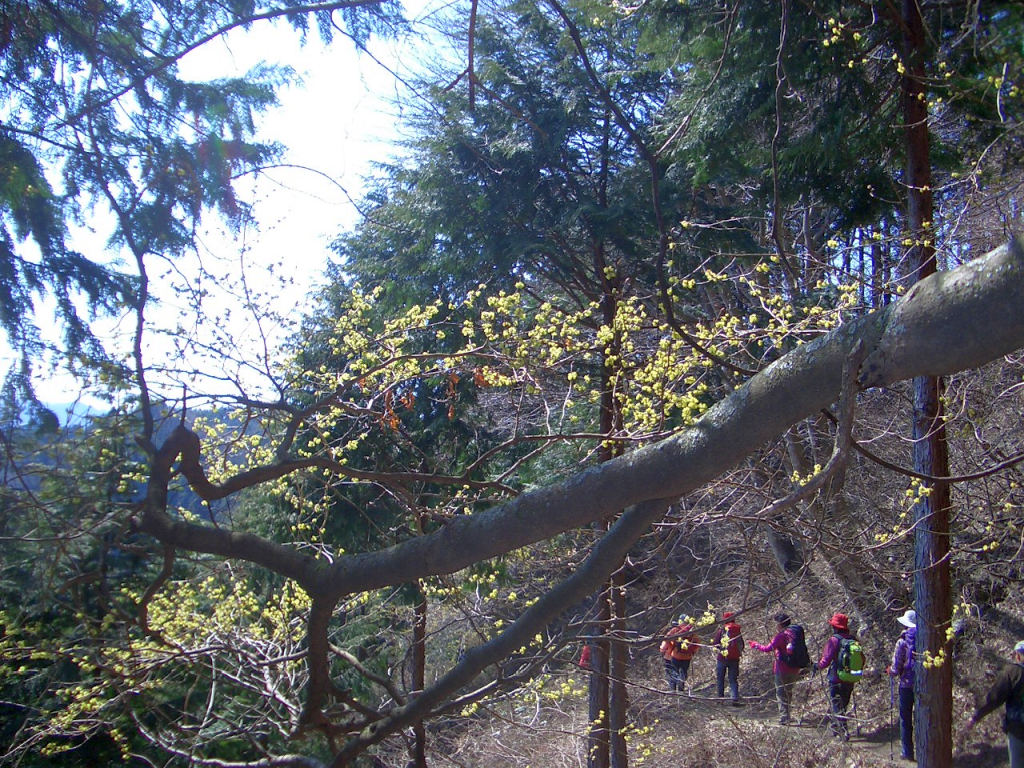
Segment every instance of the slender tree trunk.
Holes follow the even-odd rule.
[[[883,289],[884,281],[882,247],[880,243],[876,242],[871,244],[871,307],[874,309],[880,308],[886,301]]]
[[[598,631],[602,636],[597,645],[600,665],[595,667],[590,679],[589,701],[590,731],[588,742],[588,768],[611,768],[613,761],[613,745],[616,726],[624,719],[624,713],[612,710],[619,705],[618,697],[612,695],[612,680],[624,676],[624,670],[619,668],[615,647],[620,644],[610,641],[615,634],[616,618],[613,603],[616,586],[614,577],[606,582],[598,598]],[[602,396],[600,412],[600,432],[609,436],[614,431],[616,410],[614,393],[615,377],[611,367],[606,360],[602,368]],[[606,290],[602,302],[602,321],[611,328],[616,310],[615,297],[611,290]],[[600,451],[600,461],[606,461],[613,457],[614,451],[607,443]],[[596,261],[603,275],[603,250],[598,246]],[[601,530],[607,531],[611,521],[607,519],[600,523]]]
[[[598,596],[596,623],[598,639],[594,642],[591,655],[591,671],[589,681],[589,725],[587,745],[587,768],[610,768],[610,745],[608,707],[610,697],[609,692],[609,648],[610,644],[606,632],[610,622],[610,605],[605,591]]]
[[[418,600],[415,607],[415,614],[413,630],[413,695],[425,689],[426,644],[427,606],[426,596],[417,584]],[[427,768],[426,745],[426,732],[424,724],[421,719],[412,726],[413,736],[412,752],[410,765],[414,768]]]
[[[924,88],[926,41],[919,0],[903,0],[904,47],[903,110],[907,152],[908,228],[913,243],[910,256],[911,282],[916,282],[936,272],[927,97]],[[918,618],[918,650],[936,655],[947,646],[946,631],[951,622],[952,604],[949,553],[949,487],[947,483],[925,484],[924,493],[915,507],[915,607]],[[938,665],[925,666],[917,659],[915,724],[917,763],[932,768],[947,768],[952,765],[952,679],[951,658]],[[914,465],[917,472],[935,477],[948,477],[948,454],[941,401],[942,383],[937,377],[914,378]]]
[[[625,681],[628,673],[628,653],[621,639],[625,634],[625,609],[620,570],[610,578],[599,597],[599,628],[604,636],[598,644],[601,666],[591,673],[589,694],[590,730],[588,741],[588,768],[628,768],[628,753],[625,738],[628,706]],[[600,408],[600,433],[613,436],[621,427],[621,409],[615,392],[619,370],[618,357],[622,339],[616,331],[611,342],[611,355],[602,360],[602,396]],[[594,246],[594,262],[602,287],[601,313],[603,323],[611,329],[617,313],[620,277],[608,273],[603,242],[597,241]],[[611,116],[606,114],[599,199],[601,207],[607,207],[606,185],[609,172],[608,162]],[[600,462],[608,461],[621,453],[621,449],[607,442],[600,451]],[[602,523],[606,531],[610,523],[609,519]]]
[[[625,634],[625,610],[622,604],[621,572],[617,572],[606,583],[599,597],[598,624],[602,637],[598,644],[601,666],[595,668],[590,678],[589,704],[590,714],[590,736],[588,740],[588,768],[627,768],[627,754],[623,728],[626,724],[627,709],[625,687],[628,665],[624,644],[615,640]],[[603,377],[604,381],[601,412],[601,434],[613,434],[618,422],[614,387],[615,377],[606,364]],[[604,321],[610,326],[615,314],[615,300],[613,295],[605,295]],[[601,462],[613,458],[617,451],[609,445],[601,450]],[[601,527],[607,531],[611,519],[602,522]],[[617,346],[617,340],[612,340],[613,349]]]
[[[611,768],[628,768],[628,752],[626,739],[628,710],[628,698],[626,680],[629,667],[629,658],[627,645],[624,641],[626,632],[626,612],[624,584],[623,583],[624,573],[621,568],[610,579],[609,603],[611,616],[610,639],[610,671],[609,704],[610,752]]]

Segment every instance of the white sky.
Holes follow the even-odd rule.
[[[236,277],[243,271],[258,286],[265,285],[256,273],[276,262],[293,282],[290,287],[266,284],[276,312],[297,316],[307,308],[305,297],[318,282],[329,260],[329,241],[359,219],[352,201],[360,199],[363,177],[370,172],[371,163],[392,158],[399,124],[388,102],[398,89],[393,75],[371,57],[357,52],[349,39],[339,35],[327,49],[312,30],[304,47],[297,33],[286,24],[262,23],[206,45],[182,60],[179,73],[187,79],[206,80],[242,74],[260,62],[291,65],[303,78],[303,85],[284,89],[279,93],[280,107],[259,117],[261,139],[278,141],[287,148],[283,163],[307,168],[276,168],[241,186],[244,196],[255,201],[258,227],[234,236],[209,214],[210,229],[200,235],[205,251],[198,255],[207,270]],[[263,324],[258,330],[243,309],[220,321],[205,324],[230,328],[230,336],[262,347],[267,336],[272,344],[288,331]],[[417,51],[373,41],[370,50],[390,68],[406,72],[415,65]],[[71,379],[52,375],[39,383],[39,395],[45,402],[60,403],[77,400],[77,387]],[[173,326],[176,308],[189,328],[187,302],[166,290],[160,294],[162,308],[149,316]],[[155,264],[151,276],[158,287],[181,272],[190,280],[193,268],[181,261],[168,268]],[[99,332],[125,349],[131,330],[131,321],[109,324]],[[160,336],[149,334],[150,353],[165,354]],[[422,9],[424,0],[406,4]],[[208,302],[214,311],[223,311],[216,302]],[[224,297],[224,306],[238,298]]]
[[[263,174],[251,185],[260,231],[245,233],[250,257],[260,262],[284,256],[306,285],[312,285],[326,265],[329,239],[355,223],[358,216],[349,198],[359,199],[363,177],[369,172],[371,161],[389,158],[396,135],[394,118],[385,99],[396,89],[392,76],[370,57],[358,54],[349,39],[340,36],[326,49],[314,33],[302,48],[298,34],[282,23],[277,25],[261,24],[249,31],[206,45],[182,61],[180,73],[188,79],[210,79],[213,71],[225,76],[241,74],[262,61],[291,65],[303,77],[303,85],[280,91],[280,107],[260,118],[262,139],[279,141],[288,148],[283,162],[310,170],[275,168]],[[221,241],[229,234],[218,231],[204,241],[212,251],[237,249],[238,243]],[[374,54],[391,57],[392,53],[375,44]]]

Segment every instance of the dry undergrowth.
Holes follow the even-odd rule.
[[[691,672],[692,697],[665,692],[658,656],[634,659],[630,696],[630,765],[645,768],[775,768],[839,768],[910,765],[900,760],[895,710],[891,710],[888,678],[879,671],[887,660],[875,660],[873,674],[858,686],[855,697],[857,719],[847,744],[834,739],[828,726],[826,698],[821,678],[808,678],[799,684],[794,697],[794,710],[799,726],[778,726],[769,656],[750,652],[744,658],[741,677],[744,706],[737,708],[715,698],[713,662],[697,657]],[[483,768],[579,768],[585,765],[586,697],[578,696],[551,702],[518,698],[493,707],[470,722],[437,731],[430,764]],[[997,613],[971,622],[955,650],[954,731],[954,767],[959,768],[996,768],[1007,764],[999,713],[989,716],[966,741],[962,729],[977,696],[986,691],[1022,625],[1014,619],[1023,607],[1007,602]],[[579,680],[581,673],[575,669],[565,673]],[[404,765],[396,754],[394,765]]]

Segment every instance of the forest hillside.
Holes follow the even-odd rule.
[[[635,764],[651,766],[868,766],[901,764],[897,696],[886,670],[902,627],[896,620],[913,604],[913,537],[881,547],[879,533],[901,518],[905,484],[871,460],[853,458],[843,486],[857,524],[849,528],[835,555],[856,560],[863,591],[854,591],[837,576],[826,559],[815,553],[794,572],[784,571],[772,550],[756,538],[758,505],[732,499],[727,514],[715,515],[720,498],[693,499],[683,526],[668,519],[638,543],[626,560],[624,583],[628,628],[621,641],[628,649],[626,689],[629,751]],[[1010,525],[1006,536],[989,541],[992,491],[964,484],[953,536],[961,543],[980,533],[979,545],[962,546],[952,576],[958,607],[947,660],[953,672],[953,766],[1008,766],[1000,709],[968,735],[964,724],[1010,659],[1010,651],[1024,636],[1024,599],[1019,588],[1020,530]],[[474,712],[471,720],[456,719],[431,731],[431,739],[458,765],[577,765],[586,760],[589,669],[580,668],[580,652],[593,638],[584,627],[537,682]],[[767,644],[776,630],[774,614],[784,612],[805,627],[810,657],[816,662],[831,631],[828,621],[838,611],[851,615],[851,628],[866,648],[865,679],[854,688],[849,742],[840,741],[831,733],[827,689],[824,674],[805,674],[795,688],[792,726],[780,726],[770,655],[747,649],[740,665],[741,708],[717,695],[712,634],[725,610],[735,611],[745,639]],[[670,690],[658,645],[682,613],[697,625],[702,644],[692,663],[686,693]],[[1017,365],[999,364],[957,379],[956,385],[971,389],[978,405],[980,391],[994,384],[998,393],[1021,377]],[[1009,400],[1001,400],[1001,408],[971,425],[973,431],[1015,431],[1016,411]],[[894,392],[863,403],[868,413],[887,420],[901,394]],[[515,584],[547,576],[539,553],[526,557]],[[904,447],[892,435],[872,443],[873,450],[893,460]],[[973,475],[974,457],[952,453],[954,474]]]
[[[391,0],[75,0],[5,0],[0,11],[0,328],[9,349],[0,396],[0,763],[25,768],[119,765],[203,768],[426,768],[430,766],[883,765],[894,745],[886,665],[903,613],[916,610],[914,752],[919,766],[999,765],[1004,750],[995,715],[967,734],[966,713],[1022,636],[1024,211],[1024,4],[1009,0],[473,0],[404,7]],[[266,126],[285,88],[301,88],[301,61],[268,60],[229,77],[184,66],[197,49],[227,51],[251,29],[358,52],[360,64],[387,69],[397,142],[357,186],[294,162]],[[767,642],[780,610],[803,625],[816,655],[837,612],[849,618],[868,655],[849,742],[829,737],[820,678],[798,681],[795,721],[783,728],[774,709],[769,657],[750,648],[741,660],[739,705],[716,700],[708,647],[695,658],[689,692],[669,692],[658,650],[682,615],[709,639],[730,611],[748,641]],[[358,216],[338,219],[320,251],[288,243],[262,264],[252,239],[290,223],[284,211],[265,213],[260,184],[282,185],[286,170],[326,184]],[[59,379],[94,409],[88,418],[59,416],[39,394]],[[324,264],[316,286],[296,286],[299,265]],[[346,125],[325,102],[321,119],[340,144]],[[340,86],[360,73],[328,72]]]

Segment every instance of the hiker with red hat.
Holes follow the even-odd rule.
[[[728,675],[732,705],[737,706],[741,705],[738,682],[740,658],[744,650],[740,624],[733,621],[734,613],[726,610],[722,615],[722,620],[726,623],[717,629],[712,639],[711,646],[717,650],[716,684],[718,697],[723,699],[725,679]]]
[[[842,613],[835,613],[828,622],[833,632],[824,647],[821,659],[815,666],[816,671],[828,669],[829,696],[831,705],[832,719],[831,727],[833,734],[845,741],[849,739],[846,714],[854,688],[854,683],[843,681],[839,675],[840,650],[844,640],[854,640],[849,630],[849,617]]]

